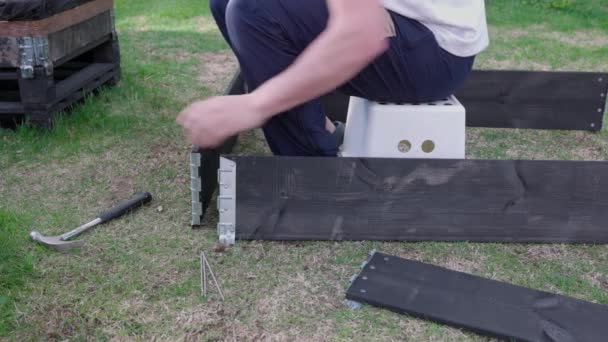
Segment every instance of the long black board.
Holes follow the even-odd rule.
[[[365,303],[421,318],[430,320],[483,334],[516,341],[531,341],[588,342],[604,341],[608,335],[608,306],[601,305],[551,293],[539,291],[449,270],[435,266],[380,253],[375,253],[352,283],[347,292],[346,297],[351,300]]]
[[[258,240],[354,240],[421,241],[531,242],[551,242],[608,243],[608,162],[477,160],[431,160],[356,158],[266,157],[232,156],[228,158],[236,162],[236,238]]]
[[[474,70],[462,88],[455,93],[466,109],[468,127],[544,129],[580,130],[597,131],[602,129],[608,86],[608,74],[588,72],[555,72]],[[335,120],[345,121],[348,107],[348,96],[335,91],[323,97],[323,104],[328,116]]]

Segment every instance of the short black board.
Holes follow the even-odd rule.
[[[456,96],[463,104],[467,111],[467,127],[518,128],[541,129],[584,130],[598,131],[602,129],[608,85],[608,74],[590,72],[520,71],[491,71],[474,71],[461,89],[456,92]]]
[[[395,241],[436,241],[598,243],[608,243],[608,162],[557,161],[467,160],[350,158],[274,157],[229,156],[236,164],[236,238],[258,240],[372,240]]]
[[[518,341],[592,342],[605,340],[608,335],[608,306],[601,305],[573,298],[513,285],[410,260],[380,253],[375,253],[352,283],[347,292],[346,297],[351,300],[370,304],[375,306],[491,336]]]

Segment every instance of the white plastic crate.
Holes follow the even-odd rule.
[[[420,104],[386,104],[373,102],[362,98],[354,97],[350,98],[345,134],[341,155],[345,157],[376,157],[399,158],[428,158],[465,159],[466,125],[466,116],[465,109],[453,95],[445,100]]]

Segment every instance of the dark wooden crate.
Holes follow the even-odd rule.
[[[114,27],[112,0],[96,0],[45,19],[29,22],[0,22],[0,96],[0,121],[26,121],[43,126],[51,126],[53,114],[66,109],[89,93],[104,84],[115,84],[120,78],[120,59],[119,46]],[[24,62],[22,46],[32,41],[42,47],[44,59],[35,58],[31,63]]]

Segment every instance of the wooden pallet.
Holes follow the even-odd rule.
[[[112,0],[96,0],[47,18],[34,21],[0,22],[0,108],[0,121],[25,121],[47,127],[51,125],[54,114],[64,110],[83,98],[87,94],[105,84],[114,84],[120,80],[120,57],[118,41],[114,28]],[[28,58],[27,53],[33,53]]]

